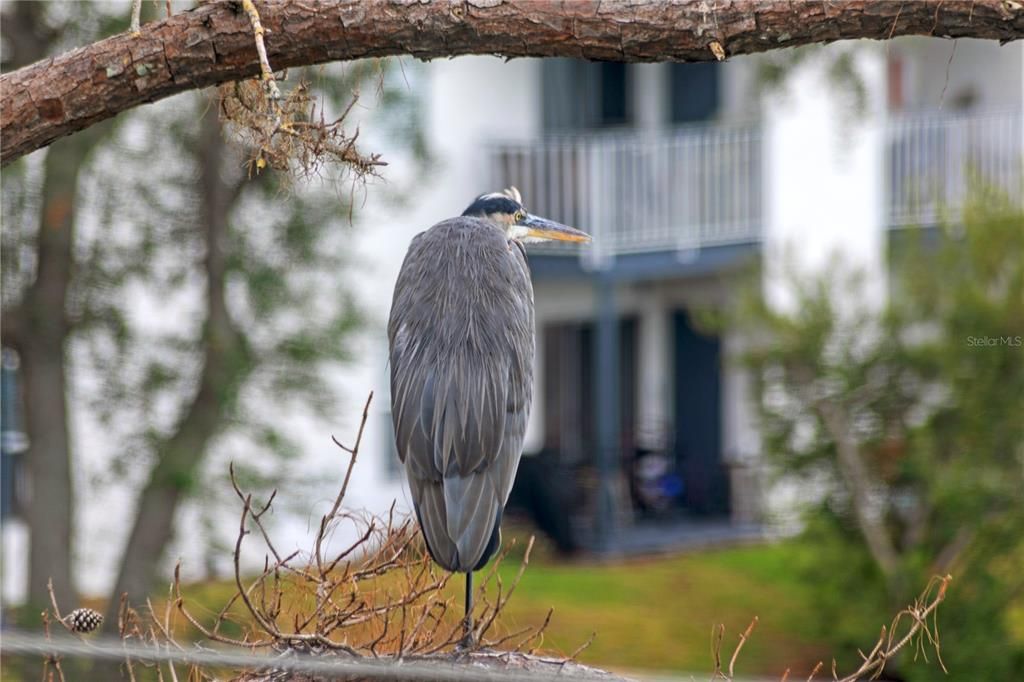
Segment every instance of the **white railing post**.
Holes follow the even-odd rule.
[[[975,179],[994,186],[1014,196],[1019,196],[1024,168],[1024,112],[1019,111],[956,115],[931,114],[901,116],[890,121],[886,137],[888,144],[886,159],[889,176],[887,182],[886,213],[890,226],[937,223],[945,215],[955,215],[968,197],[971,182]]]

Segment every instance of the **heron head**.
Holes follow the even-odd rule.
[[[521,195],[514,186],[505,191],[479,195],[461,215],[481,218],[491,221],[506,232],[509,238],[525,243],[549,241],[588,242],[592,239],[584,232],[557,222],[531,214],[523,207]]]

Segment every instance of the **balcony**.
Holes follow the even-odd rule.
[[[886,219],[890,227],[939,224],[946,216],[956,215],[973,184],[977,183],[998,188],[1019,202],[1024,184],[1022,176],[1022,160],[1024,156],[1024,117],[1020,111],[961,115],[936,113],[904,115],[890,122],[887,132],[887,174]]]
[[[655,133],[631,132],[599,132],[547,137],[539,141],[495,144],[490,152],[493,186],[518,186],[530,211],[584,229],[594,236],[593,243],[582,248],[581,257],[594,267],[613,256],[661,251],[685,251],[712,246],[760,241],[763,210],[762,145],[760,129],[749,126],[696,126]],[[544,244],[533,250],[545,254],[570,254],[581,249]]]

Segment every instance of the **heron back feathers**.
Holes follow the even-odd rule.
[[[524,254],[498,228],[481,219],[462,217],[442,222],[415,238],[401,270],[396,286],[389,325],[392,413],[398,453],[404,463],[414,504],[431,556],[448,570],[474,570],[497,549],[498,524],[518,467],[532,394],[533,332],[533,294]]]

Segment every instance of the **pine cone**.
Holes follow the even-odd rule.
[[[65,616],[64,621],[71,630],[77,633],[87,633],[95,630],[103,623],[103,616],[95,610],[88,608],[79,608],[74,610]]]

